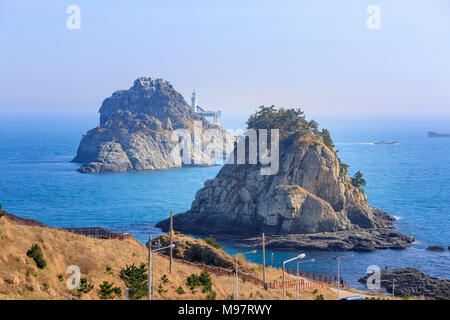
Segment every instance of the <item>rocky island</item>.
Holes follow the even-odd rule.
[[[306,120],[302,111],[293,109],[277,109],[262,107],[248,119],[248,129],[279,129],[279,169],[274,175],[264,175],[260,173],[261,164],[225,164],[214,179],[206,181],[204,187],[198,191],[189,211],[174,216],[174,229],[185,233],[198,234],[214,234],[215,237],[248,239],[239,243],[242,245],[260,245],[260,236],[263,231],[268,237],[267,246],[274,248],[302,248],[316,250],[349,250],[372,251],[379,249],[405,249],[415,240],[394,230],[393,217],[386,213],[370,206],[362,187],[366,184],[359,171],[352,179],[347,172],[348,166],[339,159],[329,133],[326,129],[319,131],[317,122]],[[169,228],[169,220],[164,220],[155,225],[165,230]]]
[[[223,133],[224,129],[218,125],[212,124],[195,112],[186,102],[182,95],[176,91],[168,81],[151,77],[142,77],[135,80],[131,89],[115,91],[110,98],[104,100],[100,109],[100,125],[90,130],[83,136],[75,157],[72,161],[83,164],[78,171],[84,173],[94,173],[117,172],[167,169],[176,167],[197,165],[202,166],[213,165],[213,161],[204,149],[192,153],[195,158],[191,163],[182,162],[182,155],[177,148],[179,142],[172,132],[180,128],[192,133],[195,121],[200,121],[203,131],[213,128]],[[217,139],[217,143],[221,143],[223,139]]]

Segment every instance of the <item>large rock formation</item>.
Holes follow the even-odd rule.
[[[397,268],[399,269],[382,270],[380,276],[381,276],[380,283],[381,287],[385,288],[387,292],[391,293],[394,289],[394,296],[423,296],[428,299],[446,300],[450,300],[450,280],[442,279],[426,275],[415,268]],[[367,275],[359,280],[360,283],[367,283],[369,275]]]
[[[228,164],[223,167],[214,179],[206,181],[204,187],[197,192],[190,210],[174,217],[175,229],[183,232],[204,234],[215,233],[217,237],[223,236],[246,237],[259,235],[263,232],[269,235],[306,234],[364,229],[393,228],[394,218],[383,212],[368,205],[367,197],[362,190],[354,186],[345,169],[338,158],[332,144],[326,145],[320,133],[311,129],[282,136],[279,153],[279,171],[274,175],[260,175],[261,165],[250,165]],[[166,220],[156,225],[165,230],[169,224]],[[414,240],[408,238],[400,247]],[[397,242],[393,247],[399,247]],[[342,247],[355,246],[351,244]]]
[[[181,153],[176,149],[178,141],[172,138],[172,131],[178,129],[185,129],[192,133],[194,126],[194,121],[200,121],[203,130],[214,128],[224,133],[222,127],[210,123],[196,113],[186,102],[180,93],[174,90],[171,84],[165,80],[148,77],[142,77],[137,79],[129,90],[121,90],[114,92],[112,96],[105,99],[99,111],[100,115],[100,122],[99,126],[88,131],[83,137],[73,162],[84,163],[79,171],[85,173],[116,172],[165,169],[187,165],[212,165],[213,163],[208,154],[202,150],[192,154],[196,161],[191,163],[183,163]],[[217,139],[217,143],[222,143],[222,139]]]

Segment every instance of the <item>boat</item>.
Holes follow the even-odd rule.
[[[430,131],[428,131],[428,137],[433,138],[437,137],[444,138],[450,138],[450,134],[443,134]]]
[[[375,142],[375,144],[379,145],[383,144],[385,145],[389,145],[398,144],[398,141],[388,140],[382,140],[384,141]]]

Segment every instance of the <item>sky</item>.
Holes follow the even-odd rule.
[[[196,90],[200,106],[213,110],[221,109],[225,123],[246,117],[261,105],[300,107],[311,117],[325,119],[356,116],[368,118],[399,117],[450,119],[450,0],[399,0],[393,1],[371,0],[272,1],[262,0],[193,1],[181,0],[114,1],[72,0],[36,1],[0,0],[0,115],[74,115],[95,117],[102,102],[116,90],[129,88],[139,76],[152,76],[169,80],[189,103],[192,90]],[[70,15],[65,12],[70,4],[80,7],[80,29],[69,30],[65,24]],[[380,8],[380,29],[369,29],[367,7],[374,4]]]

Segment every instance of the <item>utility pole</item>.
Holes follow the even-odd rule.
[[[395,296],[395,292],[394,294],[395,286],[395,279],[393,279],[392,282],[392,297],[394,300]]]
[[[265,236],[263,232],[262,235],[262,246],[263,264],[263,277],[264,287],[267,291],[266,280],[266,272],[265,255]]]
[[[172,271],[172,267],[173,249],[172,245],[173,243],[173,213],[174,212],[170,211],[170,247],[170,259],[169,270],[170,274]]]
[[[147,279],[148,283],[148,300],[152,300],[151,280],[152,266],[152,243],[151,245],[152,239],[151,235],[149,235],[148,247],[149,251],[148,256],[148,275]]]
[[[337,276],[338,278],[337,280],[338,284],[338,291],[337,289],[338,295],[338,300],[340,300],[340,257],[337,258],[338,270]]]

